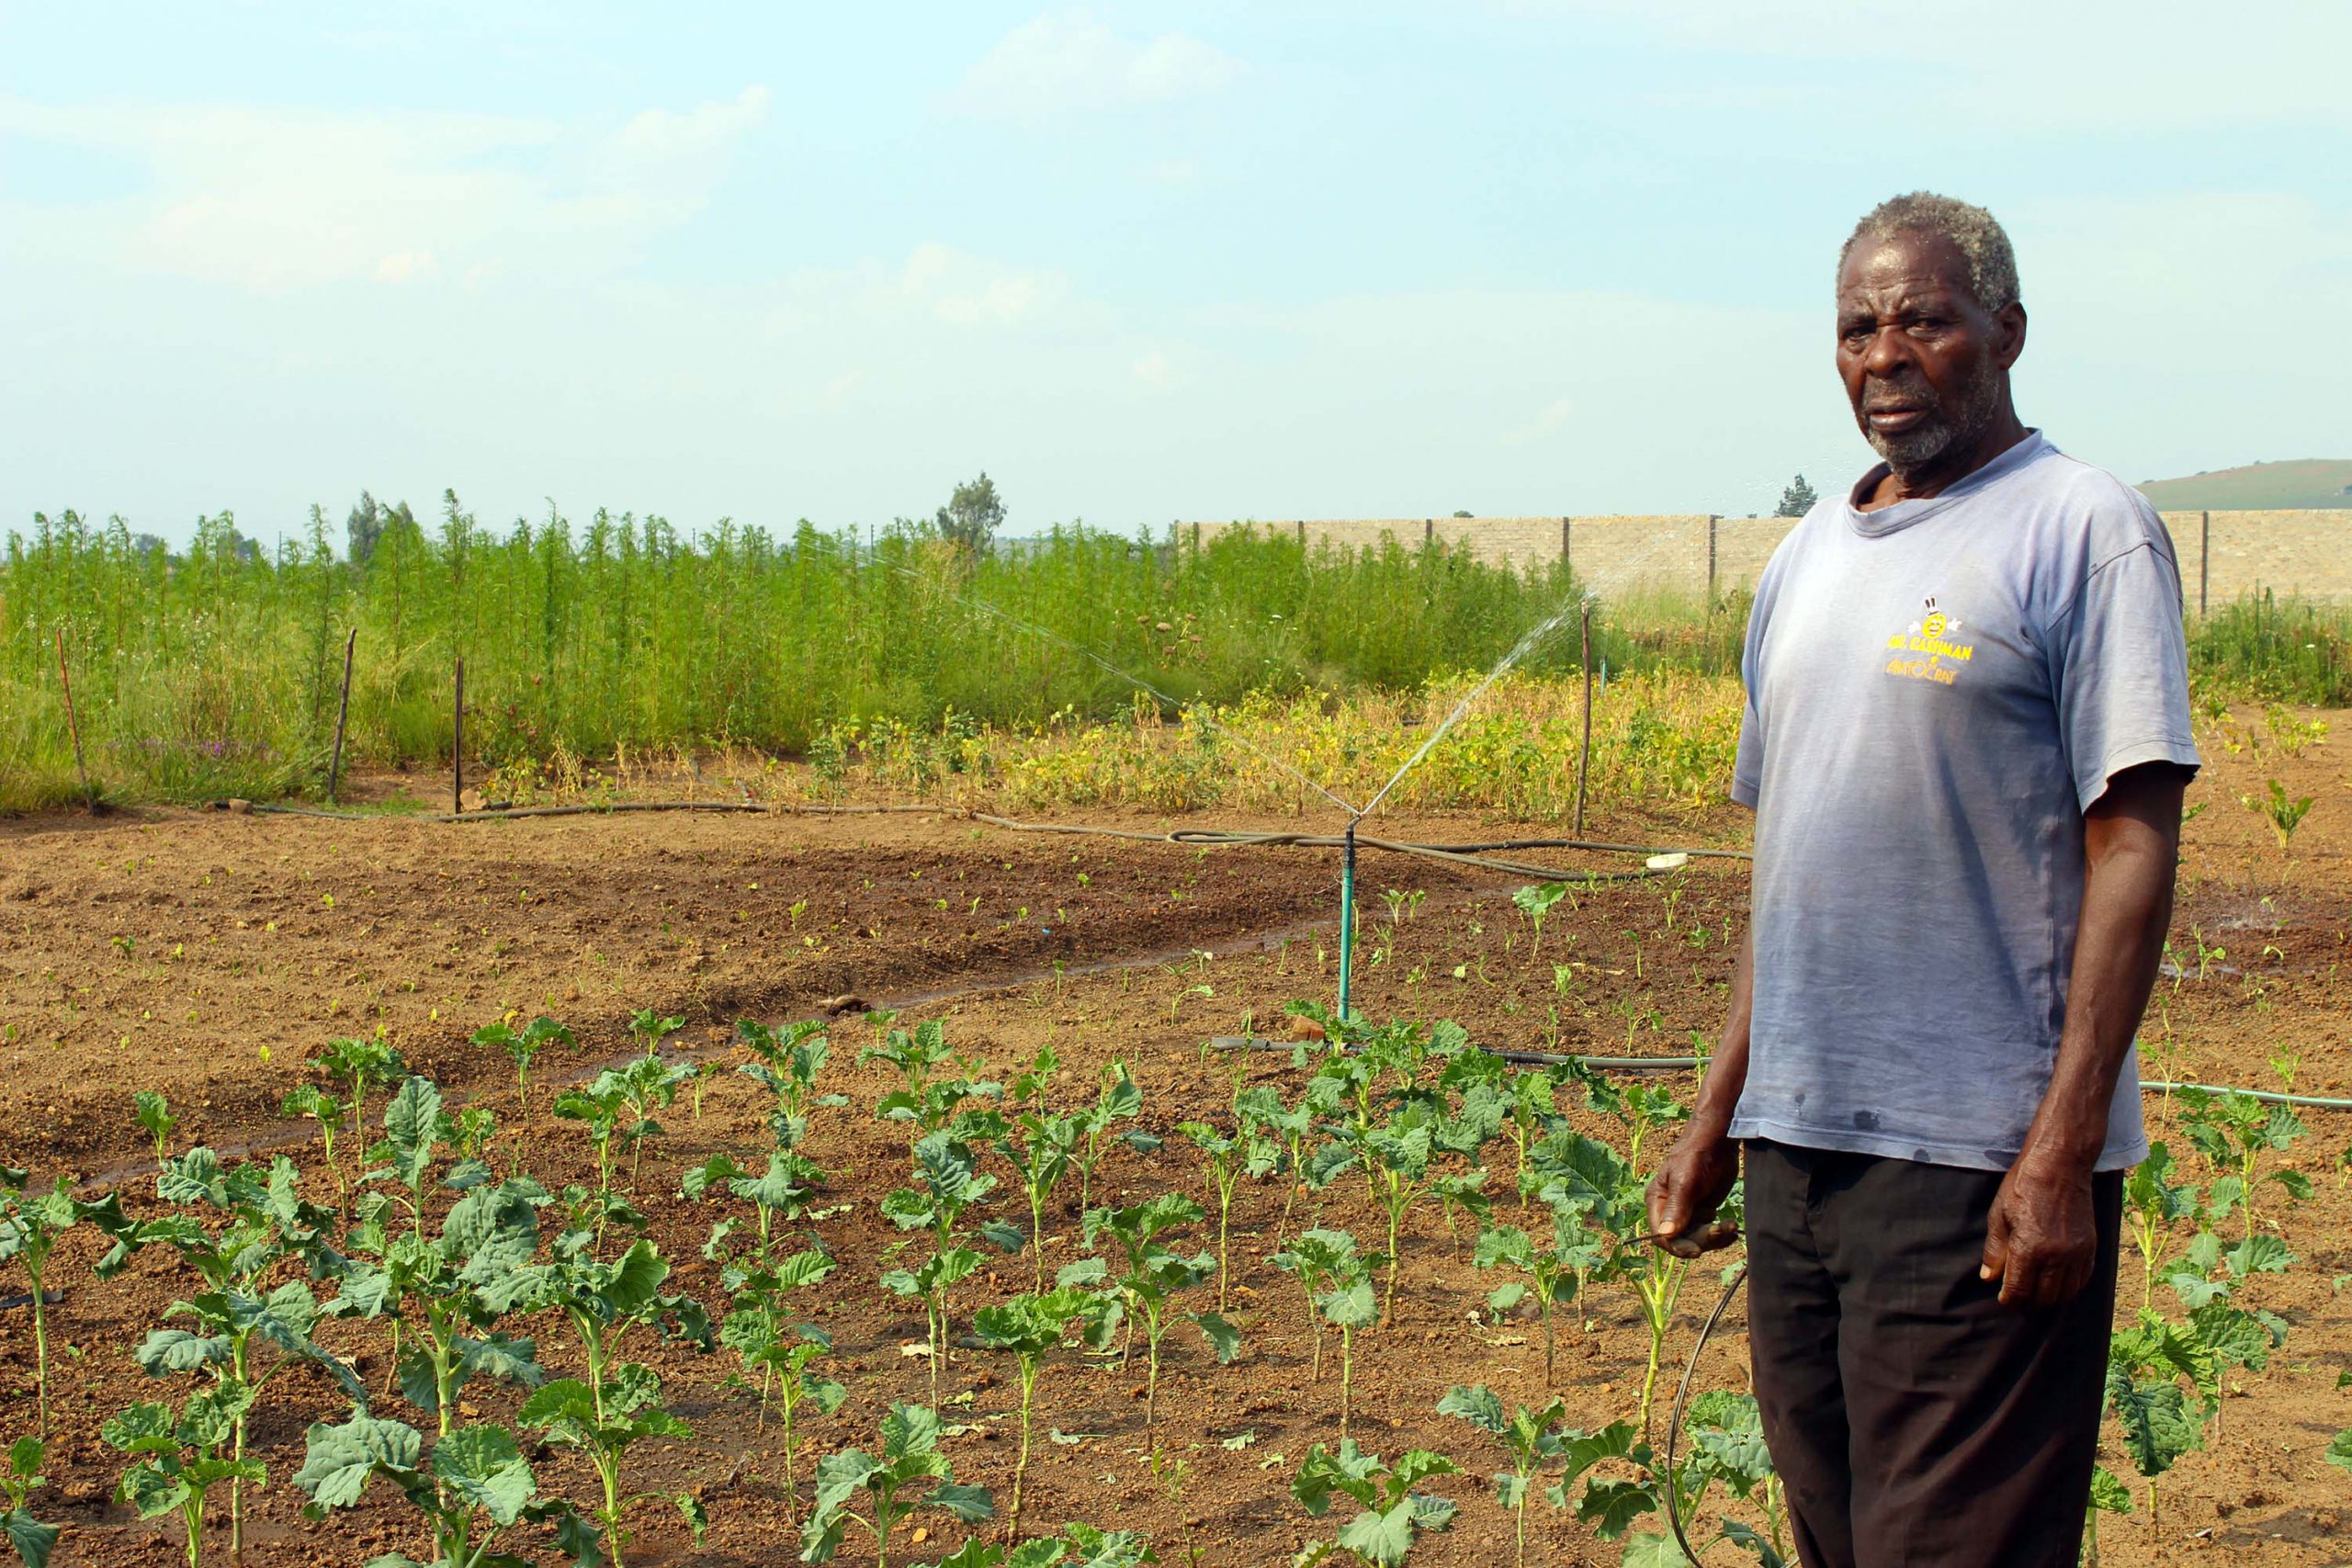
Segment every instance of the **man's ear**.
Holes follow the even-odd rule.
[[[2028,321],[2027,313],[2021,302],[2013,301],[1994,315],[2001,330],[2002,342],[1996,353],[1996,361],[2004,370],[2011,368],[2021,355],[2027,340]]]

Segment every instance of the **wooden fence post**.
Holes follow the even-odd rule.
[[[96,803],[88,780],[82,740],[78,729],[78,718],[72,693],[62,626],[55,630],[55,642],[62,689],[69,722],[69,730],[86,809],[96,812]]]
[[[2210,575],[2211,529],[2211,512],[2207,510],[2200,512],[2200,532],[2199,573],[2198,603],[2199,617],[2203,617],[2207,613]]]
[[[463,740],[464,678],[462,654],[456,656],[454,682],[453,728],[453,780],[452,814],[462,814],[463,773],[462,751]]]
[[[1582,693],[1582,726],[1577,777],[1573,832],[1580,840],[1585,829],[1586,794],[1591,740],[1591,709],[1593,692],[1590,626],[1592,601],[1587,596],[1581,606],[1580,631]]]
[[[1715,600],[1717,581],[1717,528],[1720,518],[1715,514],[1709,514],[1707,521],[1706,595],[1708,604],[1711,609]]]
[[[348,634],[342,678],[341,697],[331,759],[330,773],[326,792],[326,802],[331,806],[335,804],[339,778],[340,761],[345,740],[356,638],[356,626]]]
[[[1564,514],[1560,519],[1560,564],[1565,569],[1572,570],[1571,545],[1571,519]]]

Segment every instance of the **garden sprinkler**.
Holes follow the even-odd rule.
[[[1361,817],[1351,817],[1345,829],[1342,840],[1341,897],[1339,945],[1338,1016],[1343,1024],[1351,1016],[1351,973],[1354,942],[1355,907],[1356,829]]]

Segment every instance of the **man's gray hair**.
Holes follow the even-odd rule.
[[[2018,300],[2020,291],[2013,246],[2001,225],[1986,209],[1927,191],[1915,191],[1885,200],[1861,219],[1839,253],[1840,269],[1855,247],[1866,241],[1884,240],[1903,232],[1922,232],[1940,236],[1955,246],[1968,265],[1970,290],[1987,311],[1996,311]]]

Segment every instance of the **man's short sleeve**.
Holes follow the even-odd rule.
[[[2185,634],[2177,569],[2159,533],[2095,565],[2071,605],[2049,629],[2060,734],[2080,807],[2086,810],[2104,794],[2113,776],[2133,766],[2165,761],[2194,771],[2201,762],[2191,736]]]
[[[1761,646],[1774,585],[1769,566],[1766,582],[1759,584],[1758,595],[1752,603],[1744,641],[1741,671],[1746,694],[1736,755],[1731,797],[1735,803],[1755,809],[1759,796],[1765,746],[1765,728],[1760,710]]]

